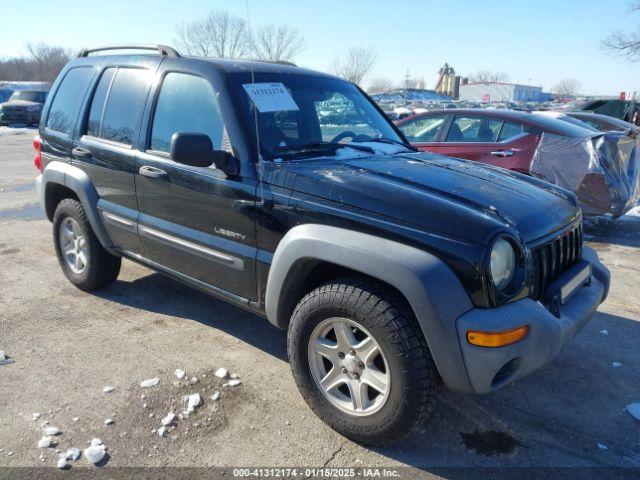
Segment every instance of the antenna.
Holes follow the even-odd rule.
[[[258,113],[257,106],[253,104],[254,117],[254,121],[256,140],[256,146],[258,155],[259,167],[260,181],[262,184],[262,170],[261,165],[263,160],[260,149],[259,123],[258,118]],[[250,19],[250,15],[249,0],[246,0],[246,9],[247,29],[249,40],[249,45],[252,52],[254,49],[253,37]],[[254,85],[255,83],[255,76],[253,62],[250,62],[251,84]]]

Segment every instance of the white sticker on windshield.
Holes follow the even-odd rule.
[[[244,88],[255,105],[258,110],[263,113],[269,112],[286,111],[298,111],[299,108],[285,87],[282,83],[257,83],[253,84],[243,84]]]

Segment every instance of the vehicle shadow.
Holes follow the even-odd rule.
[[[623,246],[636,247],[640,247],[640,216],[631,216],[627,215],[616,219],[608,219],[604,218],[590,219],[584,219],[585,240],[593,242],[615,244]]]
[[[270,324],[267,320],[233,305],[192,288],[158,273],[152,273],[131,281],[118,280],[108,287],[98,292],[94,292],[98,297],[139,309],[196,321],[205,325],[219,329],[283,361],[287,361],[286,344],[286,333]]]
[[[498,478],[524,478],[538,476],[549,466],[608,467],[640,467],[640,445],[636,421],[624,410],[627,404],[639,400],[636,381],[640,376],[640,367],[637,360],[637,346],[640,342],[640,323],[632,319],[598,312],[580,334],[569,343],[554,361],[533,374],[486,396],[464,396],[442,389],[432,418],[427,425],[392,446],[371,450],[388,459],[385,463],[401,463],[417,469],[422,473],[457,479]],[[221,330],[281,360],[286,362],[286,333],[274,327],[266,320],[157,273],[153,273],[131,281],[120,281],[96,294],[105,299],[139,309],[196,321]],[[589,478],[596,470],[574,472],[582,478]],[[612,368],[613,361],[622,363],[622,368]],[[608,446],[606,451],[599,448],[598,443]],[[526,472],[523,467],[539,468]],[[600,333],[606,328],[608,335]]]

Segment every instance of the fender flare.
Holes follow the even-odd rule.
[[[357,271],[391,285],[404,295],[413,310],[424,335],[437,368],[446,385],[453,390],[464,392],[472,391],[460,348],[456,327],[456,319],[474,306],[459,280],[450,268],[433,254],[417,248],[376,236],[340,228],[315,224],[307,224],[292,228],[281,240],[274,254],[268,277],[265,295],[265,309],[268,320],[279,328],[287,328],[289,321],[284,307],[291,284],[291,273],[305,265],[307,260],[322,261]]]
[[[50,221],[53,216],[53,207],[51,204],[51,197],[52,187],[57,184],[65,186],[74,192],[78,198],[84,210],[88,220],[96,236],[104,248],[112,254],[119,256],[103,224],[97,208],[99,197],[97,192],[88,175],[81,169],[73,165],[59,161],[52,161],[47,164],[42,174],[41,185],[41,202]]]

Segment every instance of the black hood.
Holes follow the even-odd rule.
[[[401,223],[417,226],[424,230],[485,245],[497,231],[508,231],[527,243],[544,236],[567,225],[579,217],[579,209],[576,198],[572,193],[536,179],[502,169],[468,161],[427,153],[400,153],[400,154],[343,159],[334,157],[265,164],[265,181],[285,188],[378,214]]]

